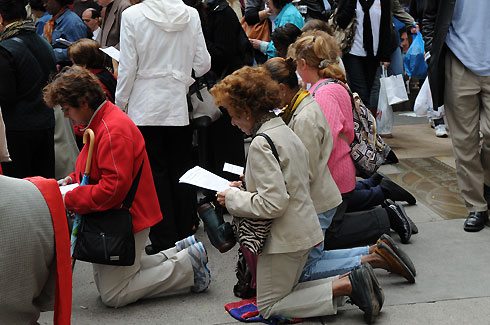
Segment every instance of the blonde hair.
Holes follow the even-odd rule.
[[[296,60],[304,59],[308,66],[318,69],[318,73],[321,78],[334,78],[346,83],[346,77],[344,72],[339,65],[341,52],[339,47],[334,37],[323,31],[315,30],[313,31],[305,32],[295,43],[291,45],[288,51],[288,56],[289,56]]]

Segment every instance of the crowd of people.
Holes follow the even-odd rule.
[[[234,292],[238,297],[256,297],[258,313],[265,319],[303,318],[336,314],[346,297],[363,311],[366,323],[374,323],[386,299],[372,268],[386,269],[414,284],[417,270],[410,258],[389,234],[396,233],[405,245],[418,230],[401,203],[417,204],[414,196],[383,174],[363,171],[351,155],[358,133],[355,96],[376,116],[382,66],[395,75],[403,73],[402,54],[408,51],[411,35],[422,31],[426,41],[430,84],[435,109],[444,104],[454,149],[459,185],[469,213],[463,229],[477,232],[487,224],[490,195],[489,61],[484,59],[488,44],[477,41],[482,29],[490,30],[481,7],[490,8],[484,0],[475,5],[463,0],[449,3],[434,0],[412,1],[410,15],[397,0],[303,1],[298,7],[289,0],[198,0],[0,0],[0,124],[1,166],[0,187],[7,204],[0,207],[0,243],[10,245],[12,237],[29,230],[22,252],[31,256],[35,246],[37,255],[23,263],[19,279],[28,278],[29,292],[0,298],[0,321],[11,324],[36,322],[42,310],[53,308],[53,271],[58,273],[56,304],[65,306],[54,313],[57,325],[69,322],[70,294],[66,292],[68,259],[67,230],[73,214],[84,215],[124,207],[130,195],[135,257],[132,266],[93,263],[93,276],[103,304],[117,308],[145,299],[186,292],[202,293],[212,283],[206,248],[194,235],[200,225],[198,204],[214,200],[216,213],[229,213],[233,218],[233,234],[238,245],[239,261],[248,277],[238,277]],[[231,180],[229,189],[217,192],[201,191],[205,198],[198,202],[198,188],[179,182],[180,176],[197,164]],[[192,96],[211,99],[219,120],[195,118]],[[61,195],[49,180],[58,179],[58,186],[84,183],[87,161],[91,164],[89,181]],[[19,266],[9,262],[13,252],[1,253],[0,270],[12,275]],[[245,168],[240,178],[222,171],[225,161]],[[386,148],[384,163],[398,163],[395,152]],[[100,50],[114,46],[121,53],[116,60]],[[15,290],[15,284],[4,276],[0,286]],[[85,142],[84,133],[89,129],[95,134],[91,144]],[[14,212],[28,224],[11,217],[16,206],[23,206],[22,213]],[[468,41],[476,46],[473,52],[464,50]],[[40,216],[35,228],[31,219]],[[446,123],[440,117],[435,126]],[[245,154],[245,139],[250,143]]]

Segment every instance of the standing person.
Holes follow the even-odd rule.
[[[392,12],[393,0],[340,0],[338,3],[336,21],[339,27],[346,28],[354,17],[357,21],[357,25],[352,46],[342,58],[346,71],[348,83],[352,91],[358,93],[364,103],[371,111],[376,112],[378,98],[371,98],[371,93],[375,80],[377,71],[380,63],[388,67],[390,60],[392,54],[397,47],[397,36],[393,27]]]
[[[179,178],[189,169],[193,167],[192,152],[192,137],[193,131],[190,125],[186,95],[189,87],[195,81],[190,77],[193,69],[197,78],[210,70],[211,59],[207,50],[198,13],[194,8],[187,6],[180,0],[146,0],[129,8],[122,13],[121,32],[121,53],[115,103],[120,107],[127,107],[127,113],[140,129],[145,139],[160,206],[165,215],[165,219],[150,230],[151,245],[147,246],[147,253],[153,254],[172,246],[176,241],[194,233],[194,224],[196,213],[196,191],[191,185],[179,184]]]
[[[302,142],[284,122],[271,111],[280,105],[280,88],[263,68],[244,67],[225,78],[212,89],[212,93],[219,105],[227,109],[232,119],[232,124],[238,127],[245,133],[253,136],[248,155],[245,174],[246,190],[228,190],[218,193],[217,200],[233,215],[240,244],[257,258],[257,305],[260,315],[267,319],[273,316],[294,317],[310,317],[335,314],[339,300],[334,297],[348,295],[365,313],[365,321],[372,322],[376,317],[383,304],[384,296],[370,267],[362,266],[341,279],[321,279],[298,284],[302,272],[311,249],[324,239],[310,194],[308,152]]]
[[[90,30],[92,33],[92,39],[96,40],[97,37],[101,30],[100,26],[101,20],[100,12],[93,8],[87,8],[82,14],[82,19],[83,21]]]
[[[43,35],[44,27],[47,21],[51,20],[51,15],[46,11],[43,0],[29,0],[29,5],[31,9],[32,16],[35,18],[34,20],[36,28],[36,33],[41,36]]]
[[[119,49],[120,36],[121,26],[121,20],[122,12],[130,6],[131,6],[130,0],[97,0],[97,2],[101,7],[105,8],[105,14],[102,19],[101,31],[96,39],[100,46],[104,48],[113,46]]]
[[[272,23],[272,32],[278,27],[284,26],[285,24],[290,23],[294,25],[300,29],[304,26],[304,19],[295,6],[293,5],[291,0],[266,0],[266,4],[270,9],[270,15],[276,16],[275,17]],[[250,39],[251,42],[254,48],[259,50],[263,53],[269,58],[276,57],[278,54],[273,42],[274,41],[268,42],[255,39]]]
[[[53,47],[57,64],[64,66],[70,64],[67,53],[67,47],[70,45],[65,43],[67,41],[70,43],[74,42],[89,35],[89,31],[87,27],[83,22],[79,16],[69,9],[69,5],[74,1],[70,0],[46,0],[45,4],[47,12],[52,15],[51,19],[44,25],[44,31],[43,35]]]
[[[147,256],[143,252],[150,228],[162,219],[144,140],[138,128],[118,107],[108,101],[96,77],[83,67],[74,66],[58,75],[54,81],[45,88],[44,98],[50,106],[60,105],[65,115],[77,123],[84,124],[94,132],[93,154],[89,185],[80,186],[66,193],[63,199],[66,209],[81,215],[113,209],[121,207],[136,177],[140,176],[130,210],[131,214],[135,245],[135,260],[132,266],[118,266],[93,264],[94,279],[103,303],[111,307],[121,307],[141,299],[158,297],[185,291],[201,292],[206,290],[210,282],[210,273],[206,265],[208,260],[204,246],[193,238],[174,244],[178,246],[153,256]],[[81,151],[76,163],[75,171],[58,183],[62,185],[81,182],[88,154],[88,144]]]
[[[472,1],[459,0],[449,1],[428,0],[423,22],[423,33],[426,43],[426,51],[430,53],[430,59],[428,72],[434,108],[444,105],[456,161],[456,173],[461,194],[470,213],[464,224],[464,230],[473,232],[482,230],[488,220],[488,210],[490,206],[490,60],[489,54],[490,44],[484,37],[490,32],[490,22],[487,15],[490,10],[490,2],[484,0]],[[480,133],[484,136],[481,140]]]
[[[46,84],[51,74],[55,72],[55,60],[51,46],[41,37],[36,34],[34,24],[30,21],[26,21],[26,12],[22,2],[11,0],[0,0],[0,7],[0,79],[0,104],[6,128],[6,135],[12,162],[2,163],[4,175],[21,178],[32,176],[42,176],[48,178],[53,178],[55,169],[54,148],[54,132],[55,120],[53,111],[45,105],[42,96],[42,89]]]
[[[82,18],[82,15],[85,10],[89,8],[93,8],[100,12],[101,8],[98,4],[96,0],[74,0],[73,9],[73,10],[78,16]]]

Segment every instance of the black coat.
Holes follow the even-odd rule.
[[[449,27],[452,21],[453,14],[456,0],[426,0],[426,9],[424,13],[423,26],[422,32],[425,42],[425,48],[426,52],[430,52],[431,57],[429,62],[428,73],[434,108],[435,109],[444,104],[445,65],[445,57],[447,49],[445,42]]]
[[[53,109],[46,106],[43,99],[42,89],[47,84],[51,74],[55,72],[56,68],[55,59],[51,45],[33,31],[22,31],[16,36],[0,42],[0,104],[5,125],[7,130],[25,131],[30,130],[39,130],[53,128],[55,124]]]
[[[387,62],[391,61],[391,55],[398,45],[397,36],[393,27],[392,10],[393,5],[391,0],[381,0],[381,17],[379,35],[379,42],[377,54],[376,56],[380,61]],[[342,28],[346,28],[354,16],[357,4],[357,0],[339,0],[337,7],[337,24]]]
[[[208,51],[211,57],[211,69],[216,75],[219,78],[223,77],[244,66],[244,53],[240,52],[239,37],[243,30],[237,16],[233,10],[228,4],[226,0],[213,1],[209,6],[203,22],[203,31]]]

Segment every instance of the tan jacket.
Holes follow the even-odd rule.
[[[277,117],[265,122],[256,133],[266,133],[272,140],[278,152],[280,163],[280,167],[265,137],[259,136],[255,137],[250,145],[246,167],[245,176],[247,191],[229,191],[226,196],[226,207],[233,216],[254,219],[273,219],[271,231],[262,252],[268,254],[294,252],[311,248],[323,240],[323,236],[314,206],[310,198],[309,187],[308,153],[301,141],[284,123],[281,118]]]
[[[101,29],[96,39],[103,48],[113,46],[119,49],[120,35],[121,15],[123,11],[131,5],[129,0],[114,0],[111,7],[104,20],[102,24]]]
[[[333,142],[328,123],[320,108],[312,96],[307,96],[297,107],[288,125],[301,140],[307,149],[309,154],[310,186],[311,197],[317,213],[323,213],[341,204],[342,198],[339,190],[328,169],[327,164],[333,146]]]

